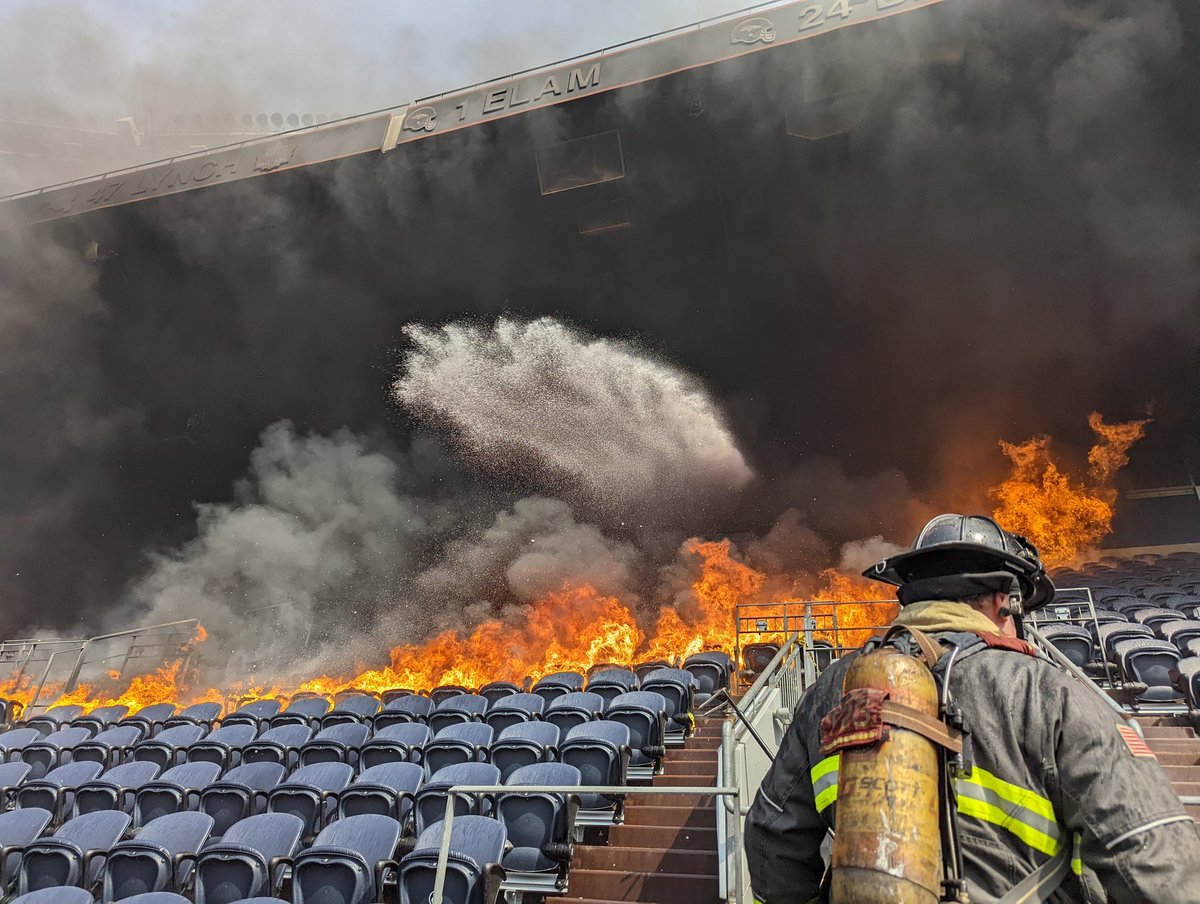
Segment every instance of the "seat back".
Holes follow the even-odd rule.
[[[469,689],[460,685],[442,685],[435,688],[430,692],[429,697],[435,707],[453,697],[472,693]]]
[[[625,767],[630,754],[631,732],[626,724],[609,721],[597,721],[577,726],[569,731],[559,747],[559,755],[562,762],[573,766],[581,773],[581,785],[624,785],[626,781]],[[612,809],[617,798],[592,794],[581,795],[581,806],[586,809]]]
[[[0,733],[0,762],[8,762],[25,747],[41,739],[44,734],[33,728],[18,728]]]
[[[369,733],[368,725],[357,722],[346,722],[333,725],[323,729],[300,749],[299,763],[303,766],[321,762],[348,762],[352,765],[357,765],[360,748],[366,740]]]
[[[493,740],[493,729],[487,724],[476,722],[451,724],[440,730],[425,746],[422,752],[422,759],[427,776],[451,764],[483,760],[487,759],[487,752]]]
[[[129,825],[131,817],[115,810],[82,815],[64,823],[51,838],[43,838],[33,841],[27,846],[18,871],[17,884],[19,895],[39,889],[60,886],[87,886],[96,880],[102,863],[99,859],[93,860],[85,869],[83,861],[85,853],[92,850],[107,851],[118,841]]]
[[[543,845],[551,843],[564,843],[568,842],[568,801],[566,795],[515,792],[498,795],[496,803],[496,816],[505,826],[509,842],[516,848],[540,849]],[[505,781],[505,785],[517,788],[522,785],[539,786],[578,786],[582,783],[581,773],[576,767],[562,763],[542,763],[523,767],[517,770]],[[550,864],[540,864],[540,868],[545,869]]]
[[[484,721],[498,733],[510,725],[536,719],[542,714],[546,706],[546,700],[542,695],[521,693],[504,697],[494,703],[484,716]]]
[[[164,771],[154,780],[145,784],[136,792],[133,810],[133,823],[136,828],[164,815],[185,810],[195,810],[199,805],[199,792],[215,782],[220,772],[219,767],[211,763],[182,764]]]
[[[375,718],[374,723],[377,732],[386,727],[400,723],[413,722],[427,722],[428,718],[434,707],[434,703],[431,698],[418,695],[408,695],[389,702]]]
[[[401,825],[390,817],[368,814],[343,818],[326,827],[318,836],[313,845],[295,858],[293,873],[293,901],[297,904],[363,904],[378,900],[375,876],[376,865],[381,861],[392,858],[401,834]]]
[[[186,753],[186,761],[191,762],[213,762],[226,769],[234,765],[241,750],[255,739],[257,734],[257,722],[235,722],[223,725],[190,746]]]
[[[1080,627],[1073,625],[1064,625],[1048,624],[1039,627],[1043,636],[1057,649],[1075,665],[1081,668],[1092,660],[1092,639],[1090,633]]]
[[[119,809],[131,813],[136,791],[148,782],[154,780],[159,774],[159,768],[153,763],[131,762],[110,768],[94,780],[81,784],[75,791],[72,816],[103,810]]]
[[[339,797],[339,812],[342,817],[365,814],[387,815],[405,824],[412,808],[412,799],[423,783],[425,776],[422,767],[413,763],[385,763],[364,769]]]
[[[767,669],[772,661],[779,652],[778,644],[765,643],[752,643],[742,648],[742,658],[745,668],[753,674],[758,674]]]
[[[100,775],[102,768],[98,763],[82,762],[84,763],[70,763],[51,770],[40,779],[26,778],[25,782],[17,789],[15,796],[18,807],[40,807],[54,812],[56,820],[68,812],[73,804],[75,790],[84,783],[92,781]]]
[[[579,724],[600,718],[607,704],[605,697],[593,691],[587,692],[573,692],[559,696],[550,702],[543,716],[544,720],[558,727],[562,733]],[[611,685],[612,698],[622,692],[617,685]],[[633,673],[627,673],[631,678]]]
[[[96,734],[115,724],[125,717],[129,710],[128,706],[118,704],[96,708],[86,715],[80,716],[72,720],[71,725],[87,728],[92,735]]]
[[[553,760],[557,755],[557,747],[561,734],[557,725],[547,722],[529,722],[515,724],[503,730],[498,738],[491,746],[489,759],[500,771],[502,781],[507,781],[508,776],[520,767]]]
[[[499,771],[494,765],[483,763],[463,763],[448,766],[431,775],[417,793],[414,811],[416,828],[419,834],[426,826],[442,821],[445,815],[446,799],[450,788],[459,785],[474,785],[479,786],[496,785],[500,783]],[[487,794],[457,793],[454,798],[454,811],[456,815],[471,813],[487,816],[491,810],[492,796]]]
[[[241,748],[241,763],[264,762],[276,762],[290,770],[299,763],[299,749],[312,738],[313,730],[307,723],[288,723],[267,730],[254,741]]]
[[[486,684],[478,690],[478,694],[486,698],[494,706],[496,702],[504,697],[521,693],[521,688],[517,685],[513,683],[504,681],[497,681]]]
[[[1148,686],[1147,690],[1138,695],[1138,701],[1157,702],[1171,702],[1180,699],[1172,674],[1177,672],[1181,657],[1179,651],[1171,644],[1164,641],[1138,638],[1118,642],[1113,649],[1118,657],[1123,671],[1130,678]]]
[[[353,776],[353,768],[344,763],[321,763],[299,768],[284,782],[275,787],[268,795],[267,812],[292,814],[303,821],[304,837],[314,835],[332,814],[336,805],[336,795],[346,788]]]
[[[253,763],[236,767],[230,770],[218,781],[205,788],[200,795],[200,809],[214,818],[215,823],[213,835],[219,837],[234,823],[251,815],[265,811],[268,794],[281,782],[284,775],[284,768],[276,763]]]
[[[30,807],[0,813],[0,849],[25,846],[37,839],[49,826],[53,817],[51,811],[42,808]],[[21,857],[20,852],[14,852],[0,859],[0,894],[7,884],[8,879],[14,875],[18,867]]]
[[[210,730],[220,715],[222,707],[220,703],[202,702],[186,707],[176,715],[171,717],[164,723],[168,728],[183,724],[194,724],[202,726]]]
[[[134,745],[131,755],[134,760],[155,763],[162,769],[169,769],[183,762],[187,748],[205,735],[208,728],[202,725],[186,722],[165,728],[154,737],[141,741]]]
[[[330,709],[329,701],[320,696],[295,697],[282,712],[270,718],[269,724],[272,729],[285,725],[304,725],[314,729],[319,721]]]
[[[373,696],[358,694],[346,698],[337,703],[335,707],[320,720],[322,728],[343,724],[352,723],[369,724],[380,710],[380,701]]]
[[[129,724],[142,728],[144,737],[150,737],[160,732],[166,721],[174,715],[176,707],[174,703],[165,702],[145,707],[131,714],[126,715],[121,721],[122,724]]]
[[[450,724],[481,720],[489,705],[487,698],[472,694],[457,694],[438,703],[428,717],[428,723],[435,734]]]
[[[385,763],[415,761],[421,758],[424,747],[432,737],[432,733],[428,725],[418,722],[399,722],[376,730],[374,737],[363,745],[360,751],[361,768],[368,768]]]
[[[223,727],[235,724],[247,724],[255,726],[256,731],[281,711],[281,705],[279,701],[271,699],[263,699],[246,704],[233,713],[224,718],[221,723]]]
[[[144,730],[139,726],[127,724],[111,727],[99,732],[93,737],[75,746],[72,752],[72,761],[91,761],[100,763],[106,768],[121,762],[130,748],[143,738]]]
[[[25,746],[21,752],[21,760],[31,766],[30,778],[37,779],[46,775],[50,770],[71,760],[71,751],[78,744],[86,741],[92,736],[86,728],[78,727],[67,727],[55,730],[41,739]]]
[[[491,904],[499,884],[489,882],[490,875],[499,878],[493,867],[500,862],[506,843],[505,827],[494,820],[477,816],[463,816],[455,819],[452,825],[449,842],[449,855],[444,881],[443,901],[459,904]],[[433,826],[419,836],[414,850],[403,858],[400,865],[399,891],[401,904],[425,904],[432,899],[442,835],[441,826]]]
[[[195,904],[226,904],[273,892],[278,884],[283,866],[277,867],[277,875],[271,875],[271,863],[274,858],[291,857],[300,846],[304,828],[301,818],[287,813],[269,813],[248,817],[230,827],[221,841],[206,847],[199,858],[196,869]]]
[[[180,812],[163,816],[139,829],[134,838],[116,844],[108,854],[104,867],[104,901],[118,901],[136,894],[176,890],[176,881],[185,884],[190,873],[190,864],[175,875],[175,859],[179,854],[197,854],[213,830],[213,820],[205,814],[192,812]]]
[[[545,675],[534,684],[532,691],[535,695],[542,696],[548,704],[555,698],[564,694],[583,690],[585,680],[583,675],[577,672],[565,671]]]
[[[31,771],[31,767],[22,762],[0,763],[0,813],[8,807],[12,793],[28,776]]]
[[[661,762],[667,704],[662,695],[654,692],[638,691],[621,695],[613,700],[606,714],[606,720],[620,722],[630,730],[631,765],[639,766],[656,765]]]

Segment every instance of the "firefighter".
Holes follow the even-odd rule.
[[[1004,531],[989,517],[946,514],[929,521],[911,549],[869,568],[864,576],[896,586],[901,610],[894,623],[923,631],[940,643],[943,654],[934,672],[963,712],[972,769],[955,780],[958,834],[971,904],[1024,901],[1196,904],[1200,901],[1200,832],[1179,801],[1158,763],[1115,711],[1092,690],[1021,640],[1013,616],[1045,606],[1055,592],[1031,543]],[[822,846],[835,821],[839,759],[820,756],[820,720],[842,701],[844,675],[855,653],[832,664],[803,697],[746,819],[745,845],[755,899],[766,904],[828,900]],[[1039,890],[1024,898],[1010,892],[1041,883]]]

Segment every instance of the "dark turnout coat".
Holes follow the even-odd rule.
[[[1050,902],[1152,902],[1156,904],[1197,904],[1200,900],[1200,832],[1179,801],[1160,766],[1111,708],[1077,679],[1043,657],[1015,650],[989,647],[975,633],[933,633],[948,651],[951,644],[962,647],[951,670],[951,692],[965,715],[972,738],[974,767],[969,778],[957,780],[958,822],[972,903],[991,904],[1065,848],[1070,867]],[[763,781],[746,821],[746,850],[755,898],[766,904],[819,901],[824,865],[820,849],[836,813],[838,758],[820,756],[819,722],[841,700],[843,679],[852,656],[834,663],[802,698],[773,765]]]

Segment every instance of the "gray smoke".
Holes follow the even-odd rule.
[[[651,518],[665,510],[691,509],[743,487],[753,477],[715,402],[693,377],[624,343],[586,335],[548,317],[527,323],[501,317],[491,329],[469,323],[453,323],[436,330],[414,324],[405,330],[414,346],[393,389],[399,402],[448,425],[467,453],[494,463],[528,459],[603,507]]]

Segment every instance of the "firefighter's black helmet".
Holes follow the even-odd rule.
[[[1020,592],[1022,609],[1027,612],[1042,608],[1054,598],[1054,587],[1046,573],[1035,546],[1023,537],[1005,531],[991,518],[979,515],[942,514],[925,524],[910,550],[885,559],[865,571],[863,576],[898,587],[897,596],[902,604],[935,599],[957,598],[990,592]]]

